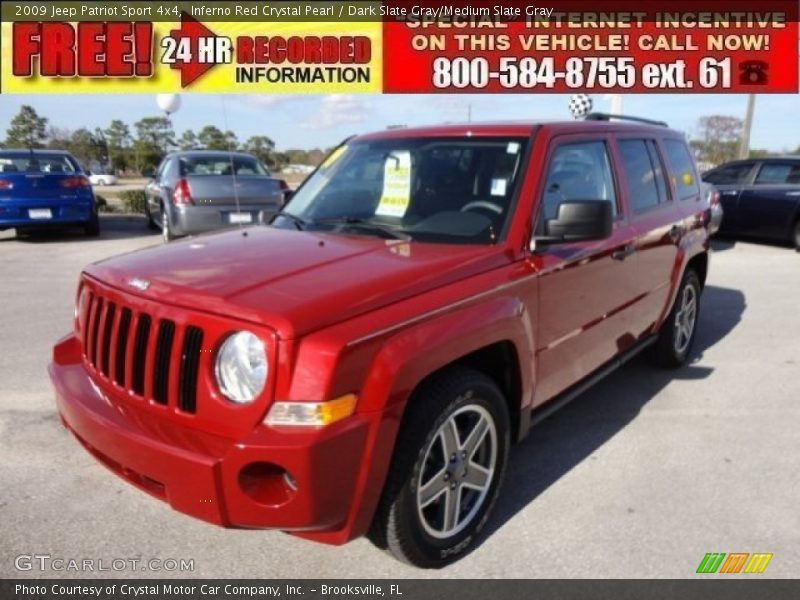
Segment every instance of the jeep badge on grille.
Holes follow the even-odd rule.
[[[128,285],[141,291],[146,291],[150,285],[150,281],[135,277],[134,278],[128,279],[127,282]]]

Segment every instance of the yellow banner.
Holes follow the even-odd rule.
[[[192,20],[182,22],[148,22],[150,67],[141,64],[141,53],[135,46],[142,43],[141,31],[134,31],[133,23],[120,25],[122,31],[111,32],[105,23],[7,23],[2,23],[1,36],[2,65],[0,79],[2,93],[147,93],[168,92],[296,94],[311,93],[380,93],[382,89],[382,25],[378,22],[202,22]],[[130,66],[131,74],[123,75],[108,73],[110,63]]]

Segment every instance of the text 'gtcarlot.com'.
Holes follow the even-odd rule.
[[[145,559],[133,557],[123,558],[74,558],[54,557],[48,554],[23,554],[15,557],[14,566],[19,571],[85,572],[100,572],[145,571],[190,572],[194,571],[194,559],[156,558]]]

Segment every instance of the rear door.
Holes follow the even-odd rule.
[[[632,311],[634,326],[634,335],[637,339],[650,334],[654,324],[658,321],[670,299],[676,271],[679,267],[679,246],[687,227],[683,211],[678,206],[675,198],[678,194],[671,185],[668,166],[666,145],[662,149],[655,136],[637,134],[618,138],[617,147],[624,185],[624,195],[636,236],[637,269],[635,299]],[[687,190],[686,198],[699,199],[699,187],[691,158],[687,153],[683,159],[683,171],[679,177],[693,188],[690,195]],[[681,146],[675,150],[686,150],[682,142],[677,142]]]
[[[556,244],[537,248],[536,255],[540,260],[539,292],[537,306],[531,307],[532,314],[538,314],[538,337],[536,345],[538,381],[535,403],[541,404],[577,382],[632,345],[631,326],[629,308],[635,292],[636,258],[631,252],[635,236],[619,201],[618,185],[606,136],[560,136],[553,139],[548,155],[545,181],[540,192],[536,230],[542,233],[544,219],[555,217],[559,203],[568,200],[605,200],[613,204],[615,216],[614,230],[610,239],[590,242]]]
[[[740,220],[739,232],[746,235],[783,240],[789,239],[800,200],[800,161],[784,160],[767,160],[762,163],[752,184],[743,191],[739,199],[738,210]]]
[[[163,186],[166,185],[166,174],[173,159],[167,156],[160,164],[152,180],[145,185],[145,193],[149,211],[151,215],[156,215],[160,218],[162,200],[167,204],[169,200],[166,196]]]
[[[706,174],[703,179],[714,186],[720,193],[720,199],[723,210],[723,217],[720,232],[737,233],[740,227],[739,200],[742,192],[751,182],[758,163],[754,161],[737,161],[719,167]]]

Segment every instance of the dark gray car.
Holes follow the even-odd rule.
[[[266,167],[255,157],[245,153],[200,150],[178,152],[167,155],[161,163],[154,177],[145,187],[147,218],[152,227],[161,229],[165,242],[180,236],[240,225],[267,223],[284,202],[285,183],[271,176]]]

